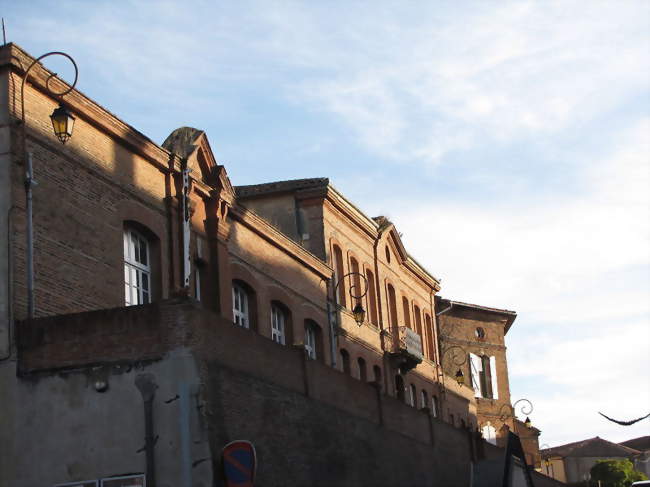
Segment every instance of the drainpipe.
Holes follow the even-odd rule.
[[[336,331],[334,327],[334,317],[336,312],[332,312],[332,308],[330,302],[329,295],[330,285],[334,279],[334,274],[332,274],[332,278],[327,281],[326,305],[327,309],[327,314],[329,326],[330,341],[331,363],[332,367],[335,368],[337,367],[337,363],[336,359],[337,353],[337,335]]]
[[[157,387],[152,374],[139,374],[135,380],[135,384],[142,396],[144,409],[145,431],[145,441],[146,469],[146,485],[149,487],[155,487],[155,467],[154,448],[155,446],[153,412],[153,401]]]
[[[26,229],[27,261],[26,265],[27,269],[27,290],[28,310],[27,308],[28,319],[32,319],[34,316],[35,305],[34,300],[34,282],[33,259],[33,227],[32,204],[32,186],[36,184],[33,178],[32,159],[32,153],[28,151],[27,158],[26,178],[24,182],[26,194]]]

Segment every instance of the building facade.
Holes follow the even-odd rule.
[[[206,133],[186,126],[176,130],[159,146],[78,91],[68,93],[63,101],[76,118],[73,137],[63,146],[52,136],[49,117],[59,102],[48,91],[49,72],[37,63],[21,94],[22,77],[33,59],[15,44],[0,48],[0,186],[0,224],[8,231],[0,243],[0,385],[3,395],[0,433],[10,454],[1,455],[0,485],[59,484],[105,478],[105,486],[113,487],[122,475],[158,476],[158,485],[211,485],[218,472],[218,453],[228,439],[222,417],[254,436],[236,411],[283,415],[289,408],[246,406],[266,395],[279,395],[274,385],[331,405],[437,449],[447,442],[446,453],[439,452],[439,466],[454,451],[456,465],[446,473],[464,486],[459,472],[480,450],[471,433],[497,413],[512,422],[509,393],[504,337],[516,314],[482,307],[479,315],[460,318],[485,322],[487,341],[460,344],[472,364],[485,348],[493,352],[496,379],[491,398],[476,395],[476,381],[460,385],[442,364],[446,329],[438,319],[440,282],[408,254],[393,223],[383,217],[369,218],[323,178],[234,187],[212,151]],[[35,317],[28,319],[28,297],[24,173],[29,152],[38,186],[33,192]],[[57,434],[35,447],[45,466],[35,470],[21,454],[48,427]],[[280,477],[281,456],[267,449],[263,452],[276,463],[264,470],[269,485],[286,485]],[[156,447],[151,425],[158,414],[181,427],[158,432],[167,442]],[[410,443],[401,450],[419,452],[412,461],[414,479],[429,462],[416,459],[432,452]],[[268,420],[275,428],[259,443],[266,449],[273,434],[300,436],[293,428]],[[116,404],[144,410],[145,426],[132,414],[115,414]],[[246,383],[259,391],[246,397],[240,375],[228,375],[232,369],[260,380]],[[317,472],[332,482],[352,474],[321,467]],[[332,435],[334,430],[310,417],[308,427]],[[111,417],[125,428],[96,429]],[[54,76],[49,87],[61,92],[68,85]],[[57,448],[57,441],[80,458],[68,459]],[[375,478],[397,483],[377,466]],[[340,453],[360,447],[353,442],[332,457],[342,463]],[[229,388],[235,397],[227,403],[218,398]],[[366,313],[362,321],[353,313],[360,304]],[[390,445],[375,456],[383,458],[396,447]],[[179,403],[178,418],[165,404]],[[93,451],[100,445],[111,445],[108,452]],[[166,461],[182,451],[182,461]],[[131,449],[144,436],[143,448]],[[304,404],[295,413],[308,414]],[[76,430],[82,441],[72,441]]]

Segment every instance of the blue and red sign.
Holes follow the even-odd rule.
[[[253,487],[256,468],[256,454],[252,443],[245,440],[236,440],[226,445],[222,451],[223,472],[226,487]]]

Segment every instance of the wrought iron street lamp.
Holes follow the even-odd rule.
[[[532,423],[529,416],[533,411],[533,406],[532,402],[525,398],[523,398],[516,401],[512,406],[512,408],[506,404],[502,405],[499,411],[499,419],[503,424],[509,417],[513,416],[516,418],[517,409],[519,406],[519,412],[527,417],[524,422],[524,426],[529,429],[532,428]]]
[[[64,145],[72,135],[75,119],[68,111],[62,103],[50,116],[55,134]]]
[[[464,374],[462,371],[462,367],[467,361],[467,354],[466,350],[459,346],[454,345],[444,349],[441,355],[441,366],[444,365],[444,360],[446,355],[451,351],[460,351],[460,354],[452,353],[452,364],[458,368],[455,374],[455,378],[458,385],[461,386],[465,383],[465,379]],[[444,383],[444,371],[439,375],[441,375]]]
[[[365,276],[358,272],[351,272],[342,276],[335,284],[333,290],[334,300],[336,303],[340,284],[344,282],[346,278],[355,277],[348,290],[352,302],[357,301],[352,311],[355,321],[360,328],[365,321],[366,312],[362,305],[360,300],[367,294],[369,284]],[[332,366],[336,368],[336,341],[337,331],[339,327],[337,310],[335,310],[333,319],[331,313],[329,300],[327,301],[328,311],[328,316],[330,316],[330,336],[331,356]],[[363,281],[363,287],[360,285]]]
[[[21,110],[22,146],[26,175],[25,179],[26,205],[26,251],[28,318],[33,318],[35,309],[34,296],[33,245],[32,191],[32,186],[36,183],[33,177],[32,153],[27,151],[26,138],[25,103],[25,94],[24,89],[31,70],[38,62],[47,57],[57,55],[67,58],[73,65],[75,74],[73,83],[65,90],[58,92],[50,88],[50,81],[57,73],[50,73],[46,80],[45,87],[50,94],[59,99],[59,105],[50,116],[54,132],[61,143],[65,144],[72,135],[75,119],[61,103],[62,98],[75,88],[78,77],[78,68],[73,58],[64,52],[53,51],[36,58],[25,71],[21,85]]]

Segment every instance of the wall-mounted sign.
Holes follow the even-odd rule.
[[[253,487],[256,468],[256,454],[252,443],[245,440],[236,440],[226,445],[222,451],[222,456],[223,474],[226,487]]]
[[[402,342],[405,346],[407,353],[421,360],[423,356],[422,351],[422,341],[420,335],[414,331],[406,327],[401,330],[403,334],[402,337]]]

